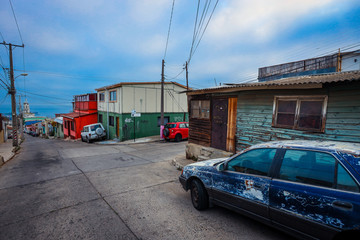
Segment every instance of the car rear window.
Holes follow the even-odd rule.
[[[100,128],[100,125],[94,125],[92,126],[91,127],[91,131],[94,131],[98,128]]]
[[[176,124],[167,124],[166,123],[165,128],[175,128],[176,126]]]

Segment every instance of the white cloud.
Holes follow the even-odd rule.
[[[292,26],[297,21],[301,20],[301,18],[314,11],[319,11],[323,8],[336,1],[333,0],[277,0],[269,1],[265,0],[231,0],[227,6],[217,11],[209,26],[209,36],[218,39],[223,39],[230,43],[236,41],[260,42],[268,40],[275,36],[278,33]]]

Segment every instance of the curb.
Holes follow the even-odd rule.
[[[179,156],[175,156],[173,160],[171,162],[172,165],[176,167],[177,170],[181,171],[184,167],[185,166],[192,163],[193,163],[197,162],[190,159],[186,159],[185,155],[177,155]]]

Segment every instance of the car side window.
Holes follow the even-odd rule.
[[[282,163],[280,170],[279,177],[280,179],[303,183],[320,186],[329,187],[334,187],[335,171],[335,165],[337,161],[333,156],[327,153],[310,151],[298,150],[286,150]]]
[[[359,192],[359,187],[354,180],[350,175],[344,168],[341,164],[338,164],[337,179],[337,189],[354,192]]]
[[[179,128],[185,128],[185,124],[179,124]]]
[[[273,159],[276,153],[276,149],[254,149],[239,155],[227,163],[227,170],[239,172],[243,173],[254,174],[263,176],[267,176]]]

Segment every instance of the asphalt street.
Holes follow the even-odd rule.
[[[248,218],[220,207],[215,207],[201,212],[194,209],[190,199],[190,193],[183,190],[178,180],[179,172],[170,162],[176,155],[184,153],[186,142],[157,142],[126,145],[101,145],[52,139],[44,139],[27,136],[21,147],[20,153],[0,168],[0,239],[208,239],[289,239],[289,236]]]

